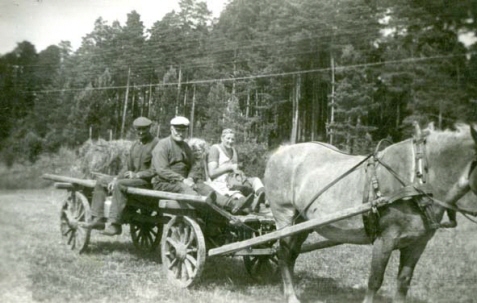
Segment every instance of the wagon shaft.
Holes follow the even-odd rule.
[[[357,215],[370,211],[375,206],[379,207],[391,203],[394,199],[390,200],[384,199],[379,201],[374,205],[368,204],[364,204],[337,212],[333,214],[325,216],[321,218],[311,220],[291,226],[251,239],[230,244],[209,250],[208,255],[213,256],[223,254],[228,254],[239,251],[245,248],[265,243],[296,234],[333,223]]]

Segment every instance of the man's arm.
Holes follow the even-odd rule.
[[[140,171],[136,173],[136,178],[138,178],[148,180],[152,179],[152,177],[156,174],[155,169],[151,166],[149,169]]]
[[[137,142],[134,142],[130,148],[129,150],[129,154],[127,160],[126,165],[123,166],[120,171],[117,175],[115,179],[131,178],[135,178],[134,177],[132,174],[134,165],[132,156]]]

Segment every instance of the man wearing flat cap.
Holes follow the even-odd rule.
[[[156,174],[152,181],[153,187],[155,190],[196,195],[198,194],[191,188],[194,184],[193,178],[190,174],[194,159],[192,151],[189,146],[184,140],[186,139],[189,125],[189,120],[181,116],[177,116],[170,121],[170,127],[171,135],[159,141],[152,153],[152,164]]]
[[[190,147],[185,141],[188,131],[189,121],[187,118],[179,116],[174,118],[170,122],[171,135],[159,141],[152,153],[152,164],[155,170],[156,174],[152,181],[153,187],[155,190],[185,194],[194,195],[210,195],[214,190],[209,186],[204,183],[196,184],[194,180],[200,179],[195,168],[201,163],[195,162],[195,157]],[[254,198],[243,197],[240,199],[228,198],[216,192],[214,204],[230,209],[234,214],[240,211],[245,212],[243,208],[252,202]]]
[[[151,134],[150,129],[152,121],[144,117],[140,117],[134,120],[133,125],[135,131],[138,138],[131,147],[129,157],[127,164],[116,177],[105,177],[98,180],[93,192],[92,205],[91,211],[93,218],[91,222],[84,226],[92,229],[105,229],[102,234],[109,235],[118,235],[122,233],[121,222],[121,217],[127,201],[125,190],[128,187],[150,188],[150,182],[155,173],[151,165],[152,157],[152,151],[157,144],[159,140]],[[112,201],[109,216],[107,220],[108,224],[106,229],[104,214],[104,203],[109,190],[112,194]]]

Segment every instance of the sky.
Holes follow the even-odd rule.
[[[56,45],[63,40],[71,42],[75,51],[81,44],[82,37],[93,31],[95,19],[101,17],[111,25],[113,21],[117,20],[124,26],[128,14],[134,9],[138,12],[146,28],[151,28],[153,23],[161,19],[167,13],[173,10],[178,10],[178,0],[0,0],[0,55],[13,51],[19,42],[28,41],[35,45],[37,53],[52,45]],[[219,16],[228,0],[204,0],[215,17]],[[461,41],[468,45],[477,40],[473,33],[459,36]]]
[[[71,42],[74,50],[79,47],[84,36],[93,31],[95,20],[101,17],[111,25],[113,21],[118,20],[123,26],[126,22],[127,14],[134,10],[139,13],[144,24],[147,29],[151,28],[152,24],[161,19],[167,13],[173,10],[178,10],[178,0],[0,0],[0,55],[13,51],[19,42],[28,41],[35,45],[37,53],[52,45],[56,45],[63,40]],[[219,16],[227,0],[204,0],[215,17]]]

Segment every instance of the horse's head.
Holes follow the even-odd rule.
[[[429,171],[430,181],[435,191],[434,193],[437,199],[441,199],[453,204],[471,190],[477,195],[477,172],[476,163],[477,130],[474,126],[458,125],[456,131],[435,131],[431,130],[427,139],[427,143],[429,163]]]

